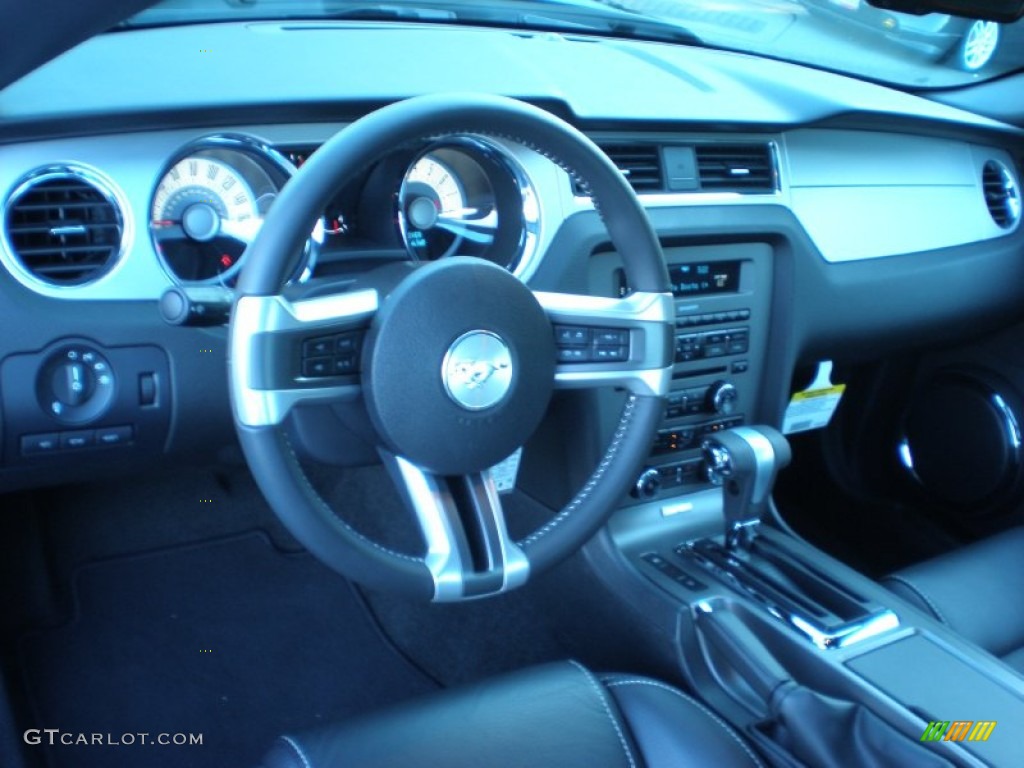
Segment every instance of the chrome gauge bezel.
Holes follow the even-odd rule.
[[[155,202],[160,184],[175,166],[189,157],[205,151],[224,151],[235,152],[247,156],[258,164],[275,185],[277,195],[298,169],[283,154],[267,143],[253,136],[246,134],[227,133],[203,136],[189,142],[174,152],[162,166],[152,185],[145,214],[151,243],[162,270],[174,284],[186,286],[209,285],[221,285],[237,276],[244,263],[244,252],[226,278],[224,274],[197,280],[191,280],[178,275],[161,252],[156,234],[152,225]],[[322,222],[318,222],[316,229],[307,242],[304,256],[291,281],[303,282],[311,278],[323,238]]]
[[[517,190],[520,204],[518,222],[519,234],[514,253],[509,261],[501,264],[524,283],[533,274],[540,240],[542,221],[539,200],[527,171],[519,161],[506,147],[489,137],[472,134],[464,134],[447,137],[430,143],[419,151],[407,166],[400,180],[395,200],[395,213],[402,244],[411,257],[419,259],[410,241],[410,226],[404,204],[404,191],[410,172],[425,158],[443,149],[462,151],[475,161],[474,154],[486,159],[493,167],[506,174]],[[499,213],[498,227],[503,226]],[[453,254],[445,253],[440,259]],[[489,179],[492,189],[495,182]]]

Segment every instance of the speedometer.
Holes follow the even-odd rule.
[[[415,162],[406,175],[400,195],[406,228],[405,232],[408,247],[420,260],[428,260],[456,254],[463,240],[462,233],[445,224],[461,217],[466,207],[466,200],[461,181],[452,169],[436,156],[426,155]]]
[[[282,156],[248,137],[238,136],[216,136],[203,139],[187,147],[171,161],[155,187],[150,210],[150,231],[158,254],[168,271],[181,283],[233,284],[243,264],[246,248],[258,233],[268,210],[294,169]],[[297,275],[309,266],[315,244],[311,238]]]
[[[425,148],[408,166],[399,188],[397,219],[406,250],[417,260],[431,260],[453,256],[470,256],[487,259],[519,274],[535,248],[540,222],[532,187],[517,163],[498,145],[474,136],[460,136]]]

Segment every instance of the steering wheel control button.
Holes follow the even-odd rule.
[[[593,353],[593,360],[596,362],[622,362],[628,360],[628,347],[624,346],[619,346],[603,347],[599,346],[594,348]]]
[[[96,420],[109,408],[115,393],[115,379],[109,363],[97,350],[84,346],[74,345],[60,348],[48,357],[43,365],[37,380],[37,391],[42,409],[58,421],[67,424],[83,424]]]
[[[324,337],[320,338],[307,340],[303,344],[303,358],[326,356],[330,355],[333,351],[334,347],[334,341],[333,337]]]
[[[625,329],[607,328],[595,328],[559,325],[554,327],[554,333],[556,348],[556,360],[560,363],[592,363],[625,362],[630,358],[629,331]]]
[[[335,376],[352,375],[359,372],[359,355],[363,332],[347,332],[339,334],[302,340],[300,376],[307,378],[319,378]]]
[[[305,377],[321,377],[331,375],[333,371],[331,358],[325,357],[317,357],[303,360],[302,367],[302,375]]]
[[[589,346],[591,341],[591,336],[590,329],[585,327],[567,326],[555,326],[555,331],[556,343],[559,347],[568,346],[568,347]]]
[[[586,362],[590,362],[592,358],[590,348],[586,347],[558,347],[556,352],[558,362],[573,363]]]
[[[465,334],[457,339],[449,349],[442,364],[442,380],[446,391],[451,399],[465,409],[475,411],[490,408],[501,402],[510,392],[513,376],[513,365],[509,347],[497,334],[487,331],[477,330]]]

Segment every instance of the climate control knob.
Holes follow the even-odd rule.
[[[738,391],[732,383],[724,380],[720,380],[713,383],[709,388],[706,397],[706,406],[708,410],[714,413],[727,416],[732,414],[736,410],[738,403]]]
[[[659,471],[654,468],[647,468],[638,477],[630,494],[639,499],[647,499],[652,498],[657,495],[661,487],[661,477]]]

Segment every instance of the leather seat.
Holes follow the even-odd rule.
[[[1024,528],[1015,528],[947,554],[915,565],[884,578],[880,582],[889,589],[1024,674],[1024,602],[1019,597],[1019,588],[1024,585]]]
[[[340,768],[344,766],[391,768],[426,766],[433,768],[518,768],[522,766],[564,768],[681,768],[716,765],[741,767],[763,765],[750,747],[720,718],[681,691],[652,679],[634,676],[598,677],[574,661],[531,668],[467,687],[429,695],[384,712],[297,736],[281,736],[264,759],[262,768]]]

